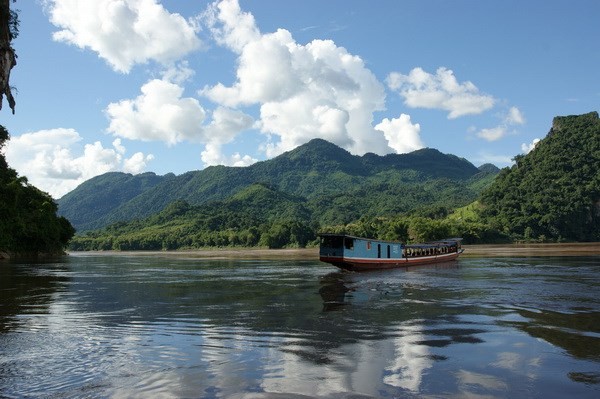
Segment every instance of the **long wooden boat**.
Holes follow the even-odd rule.
[[[463,251],[461,244],[462,238],[451,238],[427,243],[407,245],[397,241],[388,241],[365,238],[342,234],[321,233],[320,238],[320,260],[331,264],[345,270],[360,271],[387,269],[418,265],[431,264],[455,260]]]

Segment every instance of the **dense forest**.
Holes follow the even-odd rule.
[[[315,245],[318,231],[337,232],[411,242],[419,242],[453,236],[462,236],[466,243],[573,241],[594,241],[600,239],[600,123],[596,111],[586,115],[555,118],[550,132],[529,154],[516,156],[514,165],[500,171],[489,164],[477,169],[464,160],[428,149],[415,152],[406,157],[396,156],[379,157],[372,154],[356,157],[327,142],[317,140],[272,160],[247,168],[214,167],[202,175],[194,171],[182,176],[128,175],[103,176],[71,193],[72,204],[93,194],[92,183],[97,187],[111,186],[108,180],[116,178],[131,190],[124,209],[151,199],[158,203],[157,194],[165,192],[162,184],[174,193],[189,192],[187,199],[178,199],[149,216],[110,224],[101,229],[82,232],[74,238],[70,248],[78,250],[121,250],[144,249],[151,250],[231,246],[258,246],[276,248]],[[209,201],[197,201],[199,192]],[[114,210],[123,204],[113,204]]]
[[[93,178],[58,200],[60,214],[68,218],[80,233],[105,227],[112,223],[146,218],[161,211],[174,201],[185,201],[191,205],[201,205],[216,201],[225,201],[253,184],[260,184],[302,199],[305,204],[315,212],[314,217],[322,224],[337,224],[348,223],[364,216],[372,217],[407,212],[416,207],[435,203],[450,206],[461,206],[476,199],[482,187],[491,182],[498,169],[490,165],[486,171],[482,171],[466,160],[431,149],[424,149],[408,154],[391,154],[383,157],[372,154],[356,156],[324,140],[316,139],[275,158],[246,167],[213,166],[199,171],[191,171],[178,176],[173,175],[159,176],[149,173],[134,176],[122,173],[110,173]]]
[[[526,156],[520,155],[514,158],[514,166],[502,170],[491,187],[483,192],[481,199],[482,207],[481,217],[491,226],[515,239],[545,241],[600,241],[600,121],[597,111],[587,114],[578,116],[556,117],[547,136]]]
[[[228,246],[301,247],[314,244],[317,232],[328,229],[356,229],[370,221],[369,234],[374,232],[374,225],[382,226],[387,218],[402,214],[409,218],[403,235],[391,234],[400,232],[398,226],[383,228],[381,233],[391,237],[414,240],[431,237],[432,228],[427,221],[433,216],[448,215],[451,209],[468,204],[475,200],[483,188],[491,183],[498,170],[491,164],[478,169],[466,160],[431,149],[424,149],[408,154],[355,156],[327,141],[316,139],[276,158],[245,168],[213,167],[179,176],[169,175],[163,177],[148,173],[135,176],[119,173],[109,173],[90,180],[58,201],[63,214],[70,214],[83,230],[73,240],[71,248],[76,250],[145,249],[150,250]],[[137,215],[150,209],[155,212],[150,215],[108,224],[101,229],[84,230],[91,225],[87,218],[92,213],[98,219],[107,220],[119,215]],[[164,207],[165,197],[176,198]]]
[[[34,256],[42,254],[61,254],[76,231],[66,218],[57,216],[57,205],[49,195],[28,183],[26,177],[19,177],[15,170],[9,167],[2,152],[5,143],[9,138],[9,133],[4,127],[0,125],[0,251],[3,257],[10,256]]]

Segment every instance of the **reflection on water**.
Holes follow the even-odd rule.
[[[73,255],[61,263],[33,264],[0,264],[0,397],[191,397],[195,398],[362,397],[598,397],[600,393],[600,262],[599,258],[462,259],[451,264],[363,274],[342,273],[331,267],[311,261],[243,260],[210,260],[133,256]]]

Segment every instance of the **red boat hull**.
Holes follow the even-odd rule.
[[[329,256],[321,256],[320,260],[345,270],[354,271],[363,271],[389,269],[402,268],[415,265],[423,265],[441,263],[455,260],[463,251],[462,249],[457,252],[428,256],[422,256],[397,259],[388,259],[382,258],[376,259],[356,258]]]

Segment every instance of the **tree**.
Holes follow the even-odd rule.
[[[10,9],[10,0],[0,0],[0,110],[2,107],[3,99],[5,95],[14,115],[16,103],[11,91],[10,80],[10,73],[13,67],[17,64],[16,60],[17,56],[12,46],[12,40],[18,36],[18,29],[19,25],[18,14],[14,11]]]
[[[74,228],[66,218],[57,216],[57,205],[48,194],[29,184],[26,177],[19,177],[16,171],[9,167],[2,153],[2,149],[9,136],[8,131],[0,124],[0,251],[6,251],[18,254],[26,254],[30,255],[44,253],[55,254],[61,252],[75,233]]]

